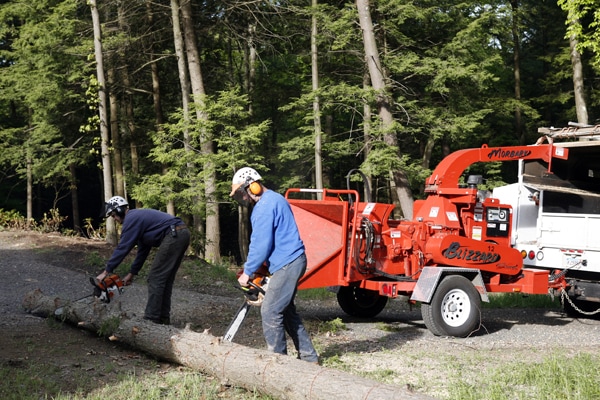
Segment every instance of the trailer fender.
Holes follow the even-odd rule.
[[[449,275],[460,275],[465,277],[471,281],[480,295],[482,301],[489,302],[489,300],[480,270],[476,269],[449,267],[424,267],[415,286],[414,290],[410,298],[411,301],[418,301],[426,304],[430,303],[438,285],[444,276]]]

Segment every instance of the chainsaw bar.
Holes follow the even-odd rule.
[[[85,301],[86,300],[94,296],[94,294],[90,294],[69,303],[84,303]],[[58,308],[54,311],[54,315],[59,317],[63,315],[65,306],[63,306]],[[86,302],[86,303],[90,304],[93,303],[94,300]]]
[[[249,309],[253,306],[259,305],[258,300],[260,295],[264,296],[265,292],[264,288],[257,283],[250,281],[248,283],[250,287],[236,287],[244,292],[244,300],[222,338],[223,341],[227,342],[231,342],[248,314]],[[260,279],[264,281],[264,277]]]
[[[122,293],[124,284],[118,275],[114,274],[110,274],[101,281],[97,281],[94,277],[89,278],[91,284],[94,288],[92,294],[87,295],[79,299],[72,301],[71,304],[83,302],[93,296],[93,301],[87,302],[87,304],[92,304],[94,300],[99,300],[104,303],[109,303],[114,296]],[[64,306],[57,308],[54,312],[55,316],[62,316],[64,312]]]
[[[243,302],[238,310],[234,318],[227,329],[224,335],[222,340],[226,342],[231,342],[245,319],[251,306],[245,298]]]

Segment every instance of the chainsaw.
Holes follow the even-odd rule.
[[[113,296],[122,294],[125,285],[117,274],[112,273],[107,275],[105,278],[100,281],[90,276],[90,282],[94,288],[92,293],[74,301],[75,303],[80,302],[92,297],[104,303],[109,303],[115,297]],[[55,310],[54,314],[57,316],[63,315],[64,307],[60,307]]]
[[[90,282],[94,287],[93,296],[98,299],[102,302],[106,303],[110,303],[111,299],[116,295],[114,294],[120,295],[123,291],[124,287],[124,283],[117,274],[111,273],[113,274],[108,274],[105,278],[99,281],[94,278],[90,277]]]
[[[226,342],[232,342],[234,337],[248,314],[249,311],[252,306],[261,306],[268,284],[269,276],[254,274],[255,277],[248,282],[249,286],[247,287],[235,286],[244,292],[244,299],[241,305],[223,336],[222,340]]]

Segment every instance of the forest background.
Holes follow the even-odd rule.
[[[358,0],[354,2],[314,0],[290,1],[0,0],[0,214],[22,219],[25,226],[41,220],[58,220],[64,230],[117,242],[117,229],[112,220],[99,218],[104,201],[114,195],[125,196],[133,207],[153,207],[181,216],[193,229],[193,253],[215,263],[226,257],[242,260],[248,245],[247,209],[239,208],[229,197],[231,177],[237,169],[250,165],[259,171],[268,187],[281,192],[290,187],[347,188],[349,170],[359,170],[369,183],[358,187],[375,201],[397,203],[397,217],[412,218],[412,201],[422,196],[424,179],[444,156],[461,148],[531,144],[538,138],[537,127],[598,124],[600,48],[599,0],[519,1]],[[503,165],[490,163],[473,166],[490,187],[509,179]]]

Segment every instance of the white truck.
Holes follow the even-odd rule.
[[[519,160],[518,182],[493,189],[493,197],[512,206],[513,218],[511,237],[513,247],[521,251],[524,258],[524,266],[555,271],[560,269],[571,286],[562,296],[565,311],[574,316],[600,314],[600,126],[587,126],[558,129],[540,128],[540,132],[557,146],[567,148],[570,155],[566,160],[553,158],[551,167],[541,160]],[[563,138],[576,139],[559,143],[555,140]]]

